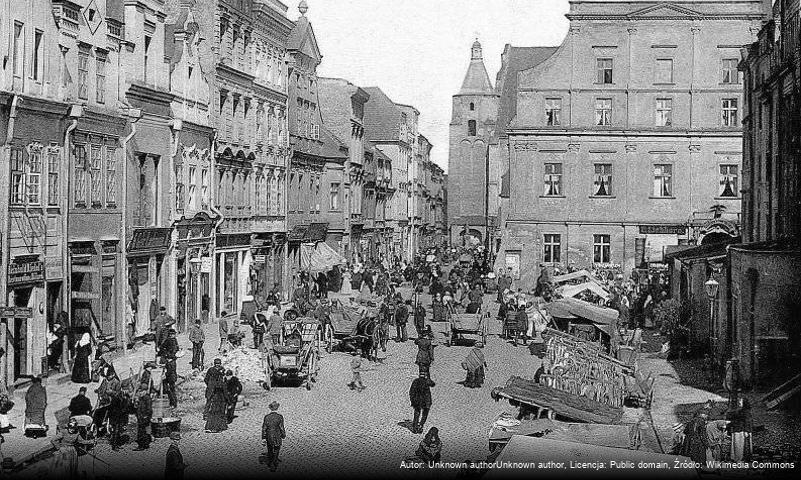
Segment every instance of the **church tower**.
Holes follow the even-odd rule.
[[[495,211],[488,211],[488,200],[492,205],[492,200],[487,198],[489,161],[488,147],[496,135],[495,129],[500,95],[495,92],[484,64],[481,44],[476,40],[472,45],[470,63],[459,93],[453,96],[450,129],[448,174],[448,205],[451,243],[458,245],[465,241],[477,241],[483,245],[486,236],[488,218],[495,215]],[[464,235],[474,236],[472,240]]]

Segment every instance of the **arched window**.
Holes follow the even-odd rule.
[[[468,136],[476,136],[476,121],[474,120],[469,120],[468,123]]]
[[[476,110],[475,109],[475,104],[472,102],[470,102],[469,106],[469,110],[472,111]]]

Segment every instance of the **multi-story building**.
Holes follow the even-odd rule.
[[[392,238],[387,246],[388,260],[401,256],[407,246],[409,218],[409,184],[408,170],[413,158],[411,139],[417,137],[410,134],[410,125],[414,121],[378,87],[368,87],[364,89],[371,96],[365,106],[365,122],[368,141],[386,158],[379,159],[378,168],[380,170],[381,163],[388,164],[392,175],[384,175],[382,180],[392,182],[386,186],[386,227],[392,229]]]
[[[502,249],[506,264],[519,268],[523,285],[533,285],[539,271],[538,264],[619,269],[626,271],[662,260],[664,247],[684,242],[713,243],[738,235],[740,210],[742,86],[736,67],[739,48],[752,40],[762,18],[760,1],[740,0],[697,2],[632,1],[608,3],[570,1],[570,31],[563,44],[541,63],[518,74],[516,110],[507,129],[509,146],[509,203]]]
[[[452,220],[451,224],[450,241],[455,244],[475,242],[484,243],[496,212],[490,202],[497,201],[497,190],[489,191],[491,180],[489,162],[489,147],[496,133],[496,125],[498,114],[498,95],[493,88],[483,61],[483,50],[477,39],[471,47],[471,60],[459,93],[453,96],[449,140],[449,175],[454,188],[450,208]]]
[[[324,124],[337,138],[348,141],[349,158],[345,165],[346,182],[344,186],[344,198],[347,205],[343,206],[350,234],[350,244],[344,246],[345,257],[352,262],[357,261],[365,255],[363,245],[370,242],[365,231],[366,222],[365,199],[366,182],[364,124],[364,106],[370,96],[362,89],[344,79],[328,78],[319,78],[319,87],[320,107]]]
[[[730,245],[723,274],[728,278],[719,278],[721,286],[716,302],[724,306],[724,311],[716,334],[727,358],[738,358],[743,376],[749,383],[779,381],[797,373],[799,364],[797,352],[801,346],[801,334],[797,320],[801,295],[801,161],[801,14],[798,0],[775,0],[756,42],[743,49],[742,69],[745,89],[743,125],[743,244]]]
[[[397,104],[407,121],[407,142],[410,146],[406,160],[407,164],[406,181],[402,184],[402,189],[405,193],[406,199],[406,209],[408,220],[405,230],[405,241],[402,247],[405,260],[410,262],[418,248],[421,226],[421,213],[420,209],[422,196],[422,161],[419,142],[419,128],[418,128],[420,113],[415,107],[409,105]]]
[[[312,270],[317,267],[306,262],[310,255],[301,254],[304,249],[319,250],[328,247],[340,255],[344,253],[344,245],[350,244],[350,234],[345,216],[347,206],[344,195],[345,183],[349,180],[345,172],[346,164],[349,158],[348,148],[323,126],[320,108],[319,83],[316,71],[322,59],[311,24],[306,16],[308,7],[303,0],[298,7],[301,15],[295,23],[288,40],[289,68],[289,104],[290,122],[289,129],[292,152],[288,186],[287,215],[290,266],[294,281],[298,281],[300,272]]]

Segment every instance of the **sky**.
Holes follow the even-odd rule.
[[[419,131],[433,143],[432,160],[447,170],[449,129],[452,96],[458,92],[470,61],[470,48],[477,36],[482,44],[485,62],[493,87],[505,44],[509,43],[515,46],[559,46],[567,32],[569,22],[563,17],[568,10],[568,0],[307,0],[309,9],[306,15],[311,22],[323,57],[322,63],[318,68],[318,76],[344,78],[361,87],[379,86],[395,103],[414,105],[421,113]],[[299,0],[282,0],[289,8],[288,16],[294,20],[299,16],[297,9]]]

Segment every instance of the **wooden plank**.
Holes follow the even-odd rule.
[[[775,388],[762,397],[761,401],[767,403],[782,395],[785,390],[789,388],[794,384],[801,384],[801,374],[799,374]]]

